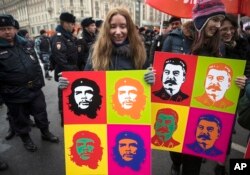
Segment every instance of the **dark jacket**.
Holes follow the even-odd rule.
[[[163,35],[157,35],[153,41],[150,49],[149,63],[152,64],[153,64],[154,60],[154,55],[155,51],[161,51],[163,46],[163,44],[168,35],[169,34],[165,34]]]
[[[131,62],[132,58],[131,57],[129,44],[128,43],[120,46],[114,46],[113,49],[111,61],[111,63],[109,67],[109,70],[135,70],[135,67],[132,61]],[[91,55],[90,53],[89,58],[87,64],[85,67],[85,70],[92,70],[91,59]],[[147,69],[145,68],[149,67],[149,63],[147,62],[146,62],[143,67],[143,68]]]
[[[44,81],[42,71],[38,59],[34,50],[29,44],[27,40],[17,35],[15,37],[15,43],[12,47],[5,39],[0,39],[0,92],[5,102],[19,103],[28,102],[33,99],[36,95],[39,90],[44,86]]]
[[[53,60],[55,63],[55,81],[58,81],[58,73],[65,71],[76,71],[78,70],[77,63],[78,57],[78,53],[77,49],[76,40],[71,33],[63,29],[61,25],[58,25],[56,29],[57,33],[52,37],[52,56]]]
[[[86,64],[88,56],[89,50],[88,46],[86,42],[83,38],[84,37],[79,37],[81,38],[77,39],[77,45],[78,55],[78,59],[77,63],[79,70],[84,70],[84,68]]]
[[[86,29],[83,29],[82,36],[82,40],[83,40],[82,42],[80,38],[80,41],[83,45],[82,46],[84,49],[82,53],[81,58],[79,58],[79,62],[82,62],[84,64],[84,67],[86,63],[89,55],[90,50],[96,39],[96,35],[94,34],[91,35]],[[81,66],[82,68],[83,66],[83,65]]]
[[[191,52],[190,47],[191,49],[192,42],[193,41],[189,39],[184,36],[182,30],[180,29],[176,29],[172,31],[168,34],[168,36],[165,40],[162,47],[162,51],[166,52],[181,53],[190,54]]]
[[[237,46],[233,47],[229,44],[225,44],[225,57],[227,58],[236,59],[240,59],[248,61],[246,63],[245,71],[244,75],[246,75],[249,79],[250,75],[250,45],[247,40],[243,38],[238,38],[240,39],[236,40],[236,45]]]

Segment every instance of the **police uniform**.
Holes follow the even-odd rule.
[[[77,41],[78,58],[77,64],[79,69],[80,70],[84,70],[87,60],[86,51],[87,53],[89,49],[87,44],[83,37],[82,36],[78,38]]]
[[[86,30],[86,27],[90,26],[91,24],[95,24],[95,20],[92,19],[92,17],[86,17],[88,18],[84,18],[81,22],[81,25],[83,29],[82,34],[80,41],[81,42],[82,42],[82,48],[84,48],[84,50],[82,52],[82,57],[78,59],[82,61],[84,65],[81,66],[81,69],[84,70],[85,65],[86,65],[90,50],[96,39],[96,34],[94,33],[90,33],[90,32]],[[81,41],[82,39],[83,41]]]
[[[29,46],[28,41],[21,37],[15,34],[14,41],[14,45],[12,45],[7,41],[3,38],[0,38],[0,93],[9,110],[9,113],[13,120],[15,133],[20,136],[23,142],[26,149],[30,151],[34,151],[37,149],[35,145],[29,136],[30,128],[28,120],[30,115],[34,116],[37,127],[41,130],[43,139],[53,142],[59,142],[58,138],[51,134],[48,129],[49,123],[47,116],[45,97],[41,89],[44,85],[44,81],[41,68],[38,60],[35,53],[34,49]],[[12,17],[4,15],[0,15],[0,27],[10,26],[14,26],[14,20]]]
[[[76,41],[76,37],[75,39],[71,32],[65,30],[62,25],[58,25],[56,28],[57,33],[52,37],[52,54],[51,59],[52,57],[54,64],[55,62],[55,73],[54,77],[57,82],[59,77],[58,74],[65,71],[75,71],[79,70],[77,66],[78,54],[77,46]],[[67,12],[65,12],[60,15],[60,20],[64,22],[73,23],[75,23],[75,16]],[[58,89],[58,103],[59,111],[61,114],[61,119],[63,119],[62,108],[62,90]]]

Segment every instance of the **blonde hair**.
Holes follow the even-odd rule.
[[[121,15],[126,18],[128,37],[131,59],[136,70],[137,69],[142,69],[144,64],[146,61],[146,53],[143,42],[141,40],[137,31],[134,23],[129,13],[126,9],[119,7],[110,10],[107,15],[105,21],[104,21],[99,33],[96,41],[94,45],[93,46],[93,52],[91,60],[93,68],[93,70],[108,70],[111,62],[112,53],[113,49],[113,44],[111,40],[110,29],[110,22],[113,16],[117,15]]]

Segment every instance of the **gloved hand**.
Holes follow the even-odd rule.
[[[144,74],[144,79],[148,84],[153,85],[155,82],[155,69],[154,71],[153,67],[150,67],[146,69],[149,71]]]
[[[59,89],[65,89],[69,86],[69,82],[67,78],[65,77],[59,77],[59,86],[58,84]]]

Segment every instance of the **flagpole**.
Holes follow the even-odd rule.
[[[162,33],[163,25],[163,19],[164,15],[162,11],[161,14],[161,20],[160,27],[160,31],[159,35],[163,34]]]

